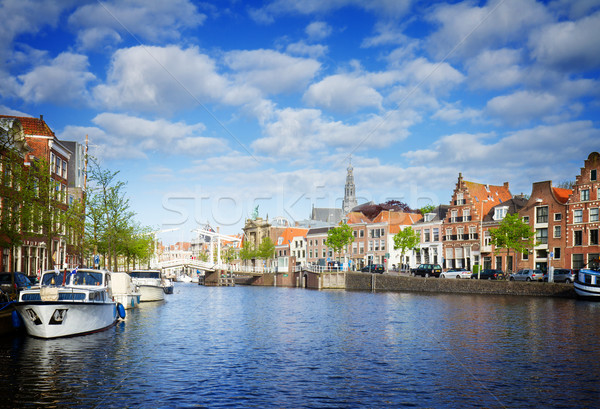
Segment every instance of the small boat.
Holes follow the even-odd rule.
[[[112,273],[110,286],[111,286],[112,295],[116,302],[121,303],[125,309],[135,308],[140,304],[141,294],[138,288],[134,283],[130,275],[123,272]]]
[[[173,282],[169,279],[167,278],[163,278],[162,284],[164,293],[167,294],[173,294],[174,290],[174,286]]]
[[[576,276],[574,283],[574,288],[578,296],[582,298],[600,300],[600,271],[596,269],[585,268],[587,269],[581,269]]]
[[[124,306],[114,301],[110,292],[110,285],[111,273],[104,270],[82,269],[76,269],[71,272],[48,271],[42,275],[39,286],[21,291],[15,307],[19,314],[29,335],[40,338],[54,338],[88,334],[101,331],[109,328],[116,324],[119,319],[125,317]]]
[[[131,277],[134,284],[138,287],[141,294],[140,302],[163,301],[165,294],[162,283],[161,274],[159,270],[135,270],[128,273]]]
[[[179,282],[190,283],[192,282],[192,278],[189,276],[185,274],[183,274],[179,276],[178,279]]]

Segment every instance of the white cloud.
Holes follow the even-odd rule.
[[[387,22],[383,23],[377,23],[375,27],[376,35],[367,38],[363,40],[362,47],[373,47],[393,44],[396,45],[409,45],[414,48],[418,42],[415,40],[410,39],[394,24]]]
[[[175,46],[161,47],[148,47],[138,46],[117,51],[113,56],[106,84],[99,85],[93,91],[98,102],[109,109],[132,109],[138,111],[152,111],[163,112],[192,106],[201,103],[218,101],[226,96],[227,81],[216,72],[215,62],[207,56],[200,53],[196,47],[181,49]]]
[[[542,119],[547,116],[555,114],[562,105],[562,101],[553,94],[541,92],[519,91],[512,94],[499,96],[493,98],[486,104],[486,110],[490,115],[501,118],[508,123],[516,125]]]
[[[23,117],[32,117],[32,115],[11,108],[4,105],[0,105],[0,113],[3,115],[9,115]]]
[[[107,43],[112,44],[119,41],[122,36],[134,36],[142,41],[156,42],[179,39],[186,28],[193,28],[203,23],[206,16],[198,11],[194,5],[188,0],[174,0],[167,2],[159,0],[133,0],[126,2],[112,1],[85,5],[77,9],[69,18],[69,26],[77,30],[79,46],[85,49],[94,49]]]
[[[567,21],[545,26],[534,33],[530,39],[529,44],[532,49],[532,56],[542,64],[568,71],[575,72],[598,68],[600,64],[600,29],[600,11],[592,15],[577,21]]]
[[[305,31],[311,41],[316,41],[324,39],[330,35],[332,30],[330,26],[326,22],[320,21],[316,21],[311,23],[306,27]]]
[[[43,65],[36,67],[28,73],[20,76],[18,78],[22,85],[18,92],[20,97],[26,101],[35,102],[53,102],[61,104],[70,104],[84,101],[87,105],[88,97],[87,84],[95,79],[95,76],[88,71],[88,61],[87,56],[65,52],[60,54],[47,65]]]
[[[462,109],[459,103],[455,104],[446,104],[435,113],[432,118],[454,123],[465,120],[469,120],[473,121],[481,118],[481,113],[479,110],[471,108]]]
[[[303,161],[307,159],[313,160],[317,157],[326,157],[337,151],[351,152],[357,150],[364,150],[387,147],[394,143],[407,137],[408,133],[407,129],[417,121],[417,117],[404,115],[398,112],[391,112],[386,115],[372,115],[354,124],[334,120],[324,117],[320,111],[315,109],[295,109],[287,108],[277,112],[275,120],[265,125],[263,131],[265,136],[254,141],[251,146],[260,154],[273,156],[283,160],[297,159]]]
[[[183,122],[170,122],[163,119],[149,120],[143,118],[130,116],[123,114],[103,113],[96,116],[93,121],[98,127],[81,127],[69,126],[61,133],[60,137],[69,140],[81,140],[81,135],[89,134],[90,143],[97,155],[104,158],[141,158],[152,152],[160,152],[165,155],[196,155],[200,154],[208,156],[225,151],[227,144],[221,139],[201,136],[206,127],[201,123],[190,125]]]
[[[473,58],[467,61],[466,65],[468,73],[469,85],[474,88],[497,89],[503,89],[517,85],[522,83],[526,74],[522,65],[521,51],[513,49],[504,48],[496,50],[484,50],[479,54]]]
[[[349,75],[340,74],[327,77],[321,81],[310,86],[304,95],[304,100],[310,105],[338,112],[353,112],[362,108],[369,107],[381,108],[382,96],[370,85],[365,77],[356,77]]]
[[[445,4],[435,7],[429,16],[430,20],[440,25],[440,29],[429,37],[428,46],[435,57],[439,59],[449,56],[450,58],[467,57],[479,54],[482,50],[492,48],[499,48],[512,41],[526,38],[530,30],[551,21],[551,16],[543,5],[533,0],[492,0],[484,7],[472,6],[472,2],[465,2],[449,5]]]
[[[327,54],[328,50],[328,46],[320,44],[308,44],[303,41],[298,42],[289,44],[286,48],[286,52],[290,54],[303,56],[307,56],[311,58],[316,59],[322,57]]]
[[[234,72],[233,76],[238,83],[251,85],[268,94],[275,93],[282,93],[296,91],[303,89],[314,76],[320,68],[320,64],[317,60],[293,57],[271,50],[260,49],[248,51],[230,51],[224,58],[225,62]]]
[[[446,92],[456,85],[464,81],[465,76],[446,62],[434,64],[428,61],[424,58],[418,58],[404,64],[400,70],[405,77],[412,83],[437,94]]]

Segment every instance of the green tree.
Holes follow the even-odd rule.
[[[245,240],[240,251],[240,258],[243,260],[250,260],[256,258],[257,254],[257,250],[254,247],[253,243],[247,240]]]
[[[531,227],[523,221],[521,217],[516,213],[506,215],[500,224],[498,228],[490,229],[491,243],[497,249],[506,249],[508,256],[511,250],[514,252],[516,262],[516,253],[526,254],[532,249],[535,244],[535,233]]]
[[[327,238],[325,241],[325,245],[333,250],[335,254],[337,254],[339,259],[342,249],[354,241],[353,229],[345,223],[337,227],[330,229],[327,234]]]
[[[436,207],[437,206],[431,205],[426,205],[419,210],[420,212],[423,216],[428,213],[432,213],[435,211]]]
[[[401,265],[404,264],[405,258],[405,253],[409,250],[418,249],[420,244],[420,236],[409,226],[399,231],[393,238],[395,250],[400,250],[401,255],[400,262]]]
[[[265,237],[261,242],[258,249],[257,254],[258,257],[264,259],[264,260],[268,260],[274,257],[275,251],[275,246],[273,242],[270,237]]]

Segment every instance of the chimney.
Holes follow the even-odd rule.
[[[504,182],[504,186],[507,190],[509,187],[509,182]]]
[[[43,121],[43,116],[44,115],[40,114],[40,120]]]

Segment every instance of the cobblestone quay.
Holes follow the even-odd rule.
[[[346,290],[369,291],[425,292],[430,293],[453,293],[476,294],[511,295],[532,296],[539,296],[569,298],[575,298],[576,294],[572,284],[558,283],[525,282],[486,280],[454,279],[427,278],[391,275],[387,274],[371,274],[355,272],[347,272],[346,277]]]

